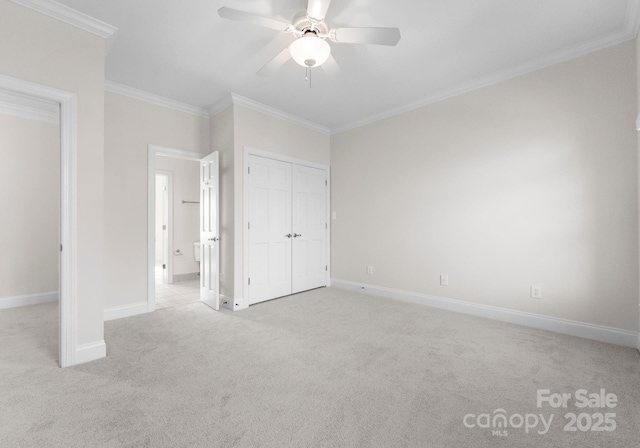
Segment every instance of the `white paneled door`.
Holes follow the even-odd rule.
[[[162,209],[161,213],[162,245],[162,265],[163,283],[168,284],[174,282],[169,274],[169,232],[169,174],[156,174],[156,182],[161,182],[162,187],[161,192],[161,199],[157,205],[161,205]]]
[[[200,160],[200,183],[201,187],[200,204],[200,237],[201,249],[200,282],[200,300],[215,310],[219,310],[219,206],[219,167],[218,152],[214,152]]]
[[[292,259],[294,260],[292,274],[292,294],[326,285],[327,270],[326,255],[327,236],[326,205],[326,170],[297,165],[293,165],[293,194],[292,221],[293,241]]]
[[[248,305],[327,285],[327,237],[326,202],[327,198],[326,171],[260,156],[249,155],[247,174],[247,203],[248,260],[247,297]]]
[[[249,305],[291,293],[291,245],[292,241],[291,224],[291,206],[292,180],[291,164],[262,157],[252,156],[248,172],[249,178],[248,230],[249,252],[248,268],[249,272],[248,286],[249,294]]]

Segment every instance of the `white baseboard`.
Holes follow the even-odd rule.
[[[75,363],[76,365],[92,361],[106,357],[106,345],[104,340],[100,340],[92,343],[84,344],[78,346],[76,350]]]
[[[148,307],[147,300],[143,302],[139,302],[127,305],[119,306],[108,308],[104,310],[104,321],[108,321],[122,318],[131,317],[136,315],[143,314],[148,312]]]
[[[229,297],[225,296],[221,294],[219,297],[219,302],[220,308],[230,309],[228,310],[235,311],[240,310],[246,308],[241,306],[242,300],[235,299],[235,300]],[[206,301],[201,301],[212,308],[214,308],[214,304],[212,301],[211,303],[205,300]]]
[[[331,279],[332,287],[375,295],[402,301],[491,319],[555,332],[588,339],[629,347],[640,347],[640,334],[636,332],[591,324],[502,308],[427,295],[371,285],[336,279]]]
[[[234,299],[230,299],[231,301],[233,311],[238,311],[243,310],[249,308],[249,304],[245,304],[245,302],[243,298],[236,298]]]
[[[233,311],[237,311],[248,308],[248,306],[244,306],[244,300],[241,298],[231,298],[227,296],[220,295],[220,306]]]
[[[55,291],[56,292],[50,292],[27,295],[10,297],[4,298],[0,298],[0,309],[5,309],[33,305],[55,302],[59,301],[59,292]]]

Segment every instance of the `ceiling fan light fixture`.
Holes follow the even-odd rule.
[[[308,33],[294,41],[290,46],[290,52],[293,59],[301,66],[311,68],[322,65],[329,57],[331,50],[330,45],[323,39],[312,33]]]

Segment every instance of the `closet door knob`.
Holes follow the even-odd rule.
[[[293,236],[294,238],[303,236],[300,234],[294,233]]]
[[[292,237],[292,234],[290,233],[288,234],[286,234],[285,237],[290,238]]]

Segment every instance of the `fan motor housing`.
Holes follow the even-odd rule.
[[[304,34],[312,33],[316,34],[319,38],[325,38],[328,36],[329,30],[328,26],[322,21],[317,21],[312,19],[302,12],[301,14],[295,17],[293,22],[293,26],[295,30],[295,34],[299,37],[306,35]]]

